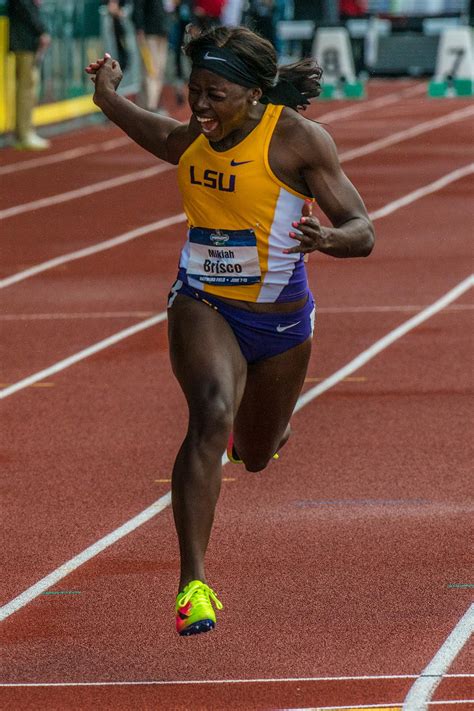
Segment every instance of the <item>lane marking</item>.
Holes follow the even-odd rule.
[[[403,506],[422,506],[439,507],[439,503],[421,499],[329,499],[327,500],[299,500],[291,502],[297,506],[304,507],[316,507],[327,506],[338,507],[347,506],[364,507],[368,506],[379,507],[394,506],[398,507]],[[472,510],[468,507],[466,507],[468,511]]]
[[[368,711],[369,709],[372,711],[402,711],[401,705],[392,705],[388,706],[386,705],[382,706],[378,704],[370,705],[365,705],[361,706],[345,706],[317,707],[293,709],[282,709],[278,711],[338,711],[343,708],[346,711]]]
[[[81,591],[77,591],[71,590],[72,591],[64,590],[61,590],[57,591],[46,591],[40,594],[45,596],[50,595],[72,595],[81,594]]]
[[[30,386],[32,387],[37,388],[48,388],[55,387],[55,383],[46,383],[37,382]],[[0,383],[0,388],[4,388],[12,386],[10,385],[12,384],[5,383]]]
[[[450,303],[474,286],[474,275],[470,275],[438,300],[390,332],[356,357],[345,366],[341,368],[321,383],[302,394],[298,400],[294,412],[296,413],[312,400],[326,391],[345,378],[351,375],[397,340],[437,313]]]
[[[18,391],[28,387],[35,383],[59,372],[125,339],[166,320],[167,316],[167,312],[162,312],[152,317],[120,331],[52,365],[0,391],[0,400],[8,397]]]
[[[0,289],[4,288],[45,271],[68,262],[83,258],[114,247],[118,245],[148,234],[149,232],[186,221],[184,212],[135,229],[118,236],[83,249],[57,257],[4,278],[0,280]],[[432,182],[415,190],[375,211],[369,213],[369,218],[373,221],[380,219],[413,202],[445,187],[449,184],[466,176],[474,171],[474,162],[455,170]]]
[[[327,121],[335,119],[342,119],[354,116],[369,110],[386,106],[400,101],[400,99],[426,93],[426,87],[424,83],[412,86],[403,90],[387,94],[381,97],[369,100],[355,106],[347,107],[331,111],[316,117],[315,120],[319,122]]]
[[[143,318],[152,316],[154,312],[146,311],[128,311],[122,312],[119,311],[115,312],[73,312],[69,313],[65,312],[51,313],[11,314],[0,314],[0,321],[13,321],[36,320],[62,320],[85,319],[103,319],[126,318]]]
[[[468,118],[474,114],[474,107],[470,106],[444,115],[435,119],[420,123],[407,129],[392,134],[384,138],[378,139],[370,143],[348,151],[341,153],[339,157],[341,162],[350,161],[354,159],[393,145],[400,142],[458,121]]]
[[[105,686],[158,686],[181,685],[240,684],[285,683],[320,682],[368,681],[375,680],[404,679],[413,679],[416,675],[389,675],[385,676],[363,676],[333,677],[317,677],[283,678],[230,679],[198,680],[167,680],[125,681],[83,682],[54,682],[44,683],[40,682],[20,683],[0,683],[0,687],[73,687],[80,686],[92,687],[96,686],[100,687]]]
[[[403,711],[426,711],[432,703],[431,698],[448,670],[460,652],[474,633],[474,604],[471,604],[439,649],[410,689],[403,703]]]
[[[150,519],[169,505],[171,501],[171,492],[167,492],[163,497],[132,519],[110,533],[64,564],[0,608],[0,620],[4,619],[34,599],[41,593],[51,587],[71,572]],[[431,317],[474,285],[474,275],[471,275],[431,305],[375,343],[323,382],[307,391],[299,398],[294,411],[296,413],[314,399],[368,362],[383,350],[414,328]],[[95,350],[99,345],[101,350],[118,341],[163,320],[167,314],[161,314],[156,317],[140,323],[136,326],[121,332],[55,365],[20,382],[6,390],[0,392],[0,397],[6,397],[25,387],[24,383],[32,384],[36,378],[43,379],[46,373],[57,372],[97,351]],[[223,464],[228,461],[224,451]]]
[[[403,711],[402,707],[400,704],[396,706],[380,706],[378,703],[373,705],[351,706],[344,706],[318,707],[294,709],[280,709],[277,711],[338,711],[342,710],[347,711],[366,711],[370,709],[372,711]],[[469,704],[474,703],[474,700],[471,699],[467,700],[440,700],[431,702],[431,705],[448,705]]]
[[[85,248],[54,258],[23,271],[12,275],[4,279],[0,280],[0,288],[5,288],[13,284],[65,263],[83,258],[115,247],[142,236],[148,235],[152,232],[186,221],[186,216],[183,212],[176,215],[153,222],[92,246]]]
[[[161,478],[163,479],[158,479],[154,480],[156,484],[157,483],[169,483],[173,480],[170,478]],[[234,478],[228,478],[222,477],[222,482],[233,482],[237,480]]]
[[[123,537],[127,535],[154,517],[171,504],[171,491],[167,493],[147,508],[115,530],[103,537],[32,586],[13,600],[0,608],[0,622],[4,619],[40,595],[82,565]]]
[[[4,219],[38,209],[80,198],[104,190],[130,183],[139,180],[145,179],[165,170],[171,170],[177,167],[170,164],[161,164],[150,168],[103,181],[74,190],[11,207],[0,211],[0,219]],[[340,163],[352,160],[356,157],[369,154],[381,149],[444,126],[468,117],[474,114],[474,107],[468,107],[444,115],[440,117],[397,132],[349,151],[339,153]]]
[[[106,339],[70,357],[65,359],[50,367],[36,373],[0,392],[0,399],[14,393],[67,367],[101,350],[111,343],[115,343],[135,333],[134,328],[141,330],[150,326],[142,324],[152,325],[159,322],[154,319],[164,320],[168,317],[165,311],[157,315],[138,324],[123,330],[110,337],[115,340]],[[474,167],[474,162],[468,166],[455,170],[442,178],[387,205],[376,213],[372,213],[371,217],[374,221],[389,214],[402,207],[446,186],[450,182],[464,176],[466,170],[472,171]],[[84,250],[79,250],[82,257],[86,251],[89,255],[100,248],[109,249],[110,243],[119,240],[128,241],[132,232],[137,237],[147,233],[147,225],[138,229]],[[167,226],[177,219],[185,221],[186,215],[182,214],[153,223],[156,229],[158,225]],[[39,270],[52,262],[58,263],[58,260],[79,258],[75,252],[55,259],[27,271]],[[22,278],[24,272],[11,276],[10,280]],[[0,287],[5,286],[8,279],[0,283]]]
[[[0,167],[0,175],[13,173],[66,161],[101,152],[106,152],[125,145],[133,145],[133,140],[126,136],[97,143],[89,144],[72,149],[65,150],[51,155],[38,157],[33,159],[6,164]],[[335,110],[320,116],[315,120],[319,121],[350,117],[374,109],[396,103],[401,99],[425,93],[427,88],[424,83],[391,93],[378,98],[368,100],[359,105]]]
[[[395,305],[393,306],[387,305],[385,306],[368,306],[318,307],[318,313],[334,314],[355,313],[361,313],[412,312],[416,312],[424,308],[424,305]],[[474,304],[453,304],[446,308],[446,311],[455,311],[474,310]]]
[[[155,176],[156,175],[176,168],[176,166],[166,163],[161,164],[113,178],[101,181],[79,188],[62,193],[39,199],[0,210],[0,220],[37,210],[43,208],[81,198],[106,190],[129,184],[129,183],[144,180]]]
[[[38,313],[0,314],[0,321],[68,320],[140,318],[147,318],[153,315],[152,311],[109,311],[105,312],[76,312]],[[417,312],[424,308],[423,304],[418,305],[368,306],[317,307],[318,313],[331,314],[360,313],[384,313],[391,312],[396,313]],[[474,310],[474,304],[452,304],[445,309],[444,312],[459,311],[467,311]]]
[[[98,143],[90,144],[72,149],[70,149],[47,156],[43,156],[36,158],[19,162],[7,164],[0,166],[0,175],[12,173],[65,161],[70,160],[88,155],[111,150],[127,144],[132,144],[132,138],[124,137],[114,139],[110,139],[106,141]]]
[[[270,678],[234,679],[168,680],[131,680],[83,682],[22,682],[0,683],[0,687],[77,687],[140,686],[162,686],[175,685],[179,686],[194,685],[254,684],[275,683],[294,683],[341,682],[399,680],[416,679],[418,675],[414,674],[406,674],[404,675],[376,675],[342,676]],[[474,678],[474,674],[449,674],[445,677],[453,679]],[[327,707],[330,709],[335,707]]]
[[[368,380],[367,377],[350,377],[344,379],[343,382],[365,382]],[[305,382],[321,382],[325,379],[321,377],[307,377],[306,379],[305,377]]]
[[[474,285],[474,276],[470,275],[442,298],[407,321],[361,354],[349,364],[330,376],[317,386],[309,389],[300,397],[296,406],[295,412],[305,405],[298,406],[300,400],[306,402],[313,398],[312,393],[324,387],[323,392],[334,384],[346,378],[397,339],[469,290]],[[114,344],[167,319],[167,312],[165,311],[114,334],[62,360],[15,383],[0,391],[0,399],[3,399],[39,381],[47,378],[97,353]]]
[[[455,181],[466,177],[474,172],[474,162],[453,171],[439,179],[427,185],[417,189],[379,209],[368,214],[372,220],[376,220],[385,217],[397,210],[408,205],[417,200],[429,194],[437,191],[445,187],[449,184]]]

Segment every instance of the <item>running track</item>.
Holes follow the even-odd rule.
[[[319,307],[315,346],[304,394],[294,418],[294,436],[279,461],[257,476],[227,464],[208,559],[208,576],[225,603],[215,633],[186,641],[175,637],[172,612],[178,570],[176,544],[169,504],[169,472],[185,428],[185,403],[171,375],[167,353],[165,297],[173,280],[184,228],[174,169],[159,163],[108,126],[56,137],[51,153],[35,156],[4,150],[0,157],[2,243],[2,389],[6,442],[2,457],[2,621],[3,642],[0,707],[11,709],[186,709],[386,708],[427,709],[474,708],[472,664],[472,573],[468,544],[472,515],[469,497],[472,429],[469,416],[472,309],[472,104],[462,100],[427,101],[424,86],[411,82],[374,82],[366,103],[316,103],[310,113],[326,123],[337,142],[345,170],[361,192],[375,221],[378,243],[369,260],[340,261],[313,254],[307,267]]]

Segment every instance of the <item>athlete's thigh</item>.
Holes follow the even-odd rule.
[[[222,316],[214,309],[192,298],[178,294],[168,312],[170,355],[173,371],[181,386],[190,406],[199,407],[202,402],[213,397],[225,398],[225,405],[232,404],[233,412],[236,412],[244,390],[246,374],[246,363],[236,339],[230,327]]]
[[[246,386],[234,424],[234,439],[236,450],[243,460],[257,459],[268,454],[269,458],[276,451],[285,432],[303,385],[311,352],[312,339],[308,338],[305,342],[283,353],[255,364],[248,366]]]

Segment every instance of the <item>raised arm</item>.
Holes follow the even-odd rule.
[[[317,218],[312,216],[309,204],[305,206],[301,220],[293,225],[300,233],[290,233],[299,242],[290,252],[309,252],[317,250],[335,257],[361,257],[368,256],[372,250],[375,238],[374,230],[365,206],[358,192],[342,170],[334,142],[327,132],[318,124],[306,120],[298,122],[298,130],[292,143],[294,159],[298,165],[299,172],[311,195],[315,196],[318,205],[332,223],[332,227],[322,226]]]
[[[105,54],[103,58],[88,65],[85,70],[90,76],[95,85],[94,102],[112,122],[118,126],[135,142],[159,158],[175,165],[184,151],[195,139],[199,133],[199,126],[193,120],[188,124],[184,124],[174,119],[158,115],[141,108],[126,98],[116,93],[118,87],[122,78],[122,72],[117,61]]]

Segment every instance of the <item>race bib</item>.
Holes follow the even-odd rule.
[[[187,267],[187,276],[204,283],[228,286],[257,283],[261,281],[261,275],[256,244],[256,236],[254,230],[224,230],[201,228],[195,228],[189,229],[189,261]]]

